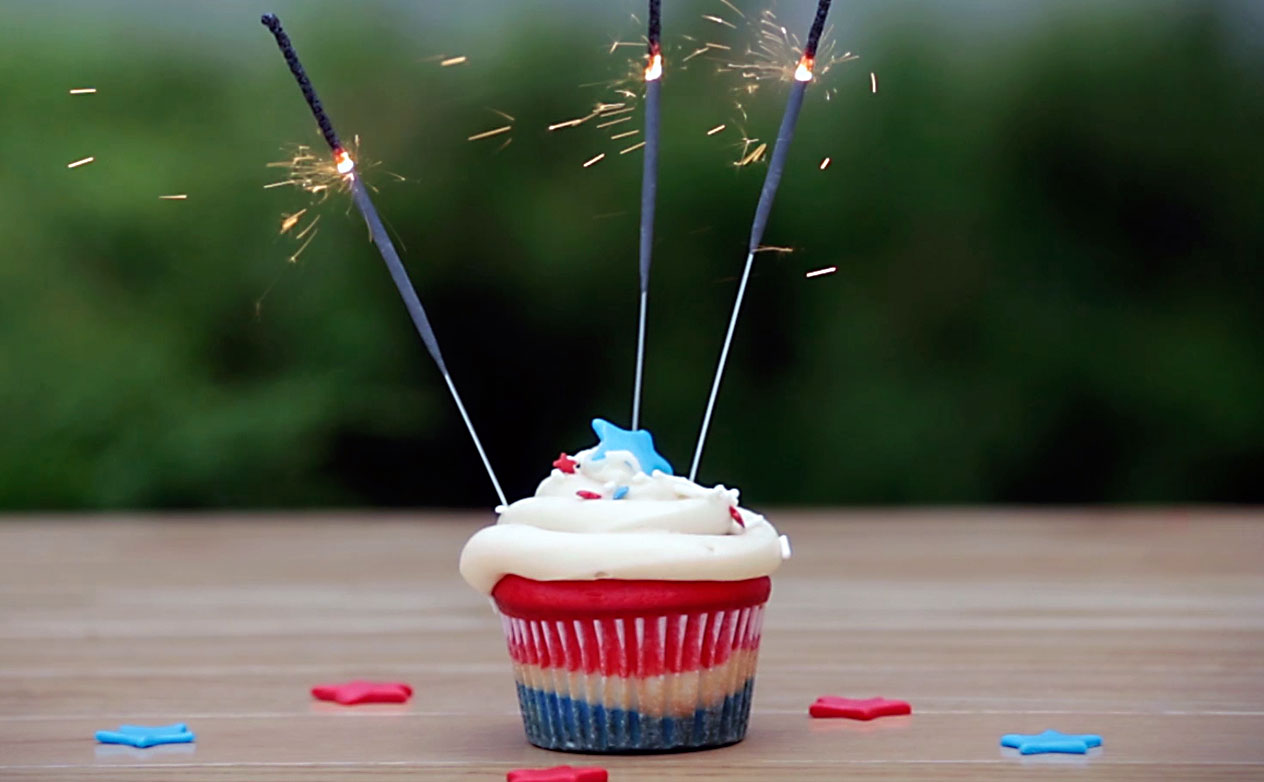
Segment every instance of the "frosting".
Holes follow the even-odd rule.
[[[671,465],[654,451],[651,435],[644,430],[626,431],[599,419],[592,424],[601,441],[596,447],[558,458],[550,475],[541,482],[534,495],[500,508],[498,524],[480,530],[467,542],[460,559],[460,572],[473,587],[489,594],[503,575],[512,574],[536,580],[592,580],[604,578],[670,580],[741,580],[771,574],[789,554],[788,544],[763,516],[738,506],[739,492],[721,485],[708,488],[671,473]]]

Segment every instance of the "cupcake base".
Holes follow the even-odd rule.
[[[763,612],[771,586],[768,578],[734,582],[670,582],[652,581],[538,582],[507,575],[492,593],[501,611],[528,741],[546,749],[595,753],[639,753],[685,751],[723,746],[741,741],[747,729]]]
[[[741,741],[746,733],[754,681],[750,678],[738,693],[726,697],[721,705],[707,709],[697,709],[691,717],[650,717],[633,710],[606,707],[533,689],[519,683],[517,687],[527,738],[534,745],[545,749],[584,753],[633,754],[695,751],[731,745]]]

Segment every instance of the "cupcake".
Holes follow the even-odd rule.
[[[583,752],[655,752],[716,747],[741,741],[747,728],[764,607],[771,589],[770,575],[789,554],[788,544],[762,516],[738,506],[738,491],[720,486],[706,488],[672,473],[671,465],[655,451],[648,431],[627,431],[599,418],[592,423],[600,443],[573,456],[560,455],[534,495],[499,509],[499,522],[474,534],[461,553],[460,572],[473,587],[490,596],[501,615],[528,741],[543,748]]]

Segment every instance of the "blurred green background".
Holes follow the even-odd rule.
[[[286,143],[320,144],[313,122],[258,13],[279,12],[343,136],[362,136],[362,158],[385,161],[370,177],[436,327],[449,365],[511,498],[531,492],[557,453],[589,446],[592,416],[628,423],[633,372],[640,153],[609,137],[642,123],[546,130],[606,99],[641,50],[610,45],[642,35],[639,2],[26,2],[8,6],[0,51],[0,150],[0,509],[494,505],[494,496],[449,398],[345,195],[315,205],[297,188],[269,188]],[[835,1],[833,39],[861,59],[836,65],[811,90],[765,242],[794,249],[758,258],[699,479],[741,486],[748,504],[1264,501],[1264,63],[1259,8],[1245,2],[1006,0]],[[734,0],[746,21],[717,1],[665,0],[664,137],[643,420],[678,469],[688,468],[765,165],[736,166],[743,137],[772,140],[787,86],[770,80],[748,95],[739,74],[716,71],[750,43],[762,4]],[[321,217],[314,240],[292,265],[296,230],[280,235],[282,217],[308,206]],[[805,31],[814,2],[784,0],[771,7],[791,31]],[[512,132],[477,142],[466,137],[508,123],[496,111],[513,116]],[[703,41],[732,46],[683,61]]]

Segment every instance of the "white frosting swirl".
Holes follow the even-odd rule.
[[[704,580],[734,581],[769,575],[779,566],[787,549],[772,526],[762,515],[737,507],[739,492],[721,485],[708,489],[684,478],[663,473],[644,474],[633,452],[613,449],[600,456],[595,447],[576,454],[572,473],[556,468],[541,483],[534,495],[501,508],[498,524],[480,530],[467,542],[460,559],[460,573],[475,588],[489,595],[502,576],[513,574],[536,580],[646,579],[687,581]],[[744,526],[732,518],[734,509],[743,518]],[[585,499],[581,492],[600,497]]]

